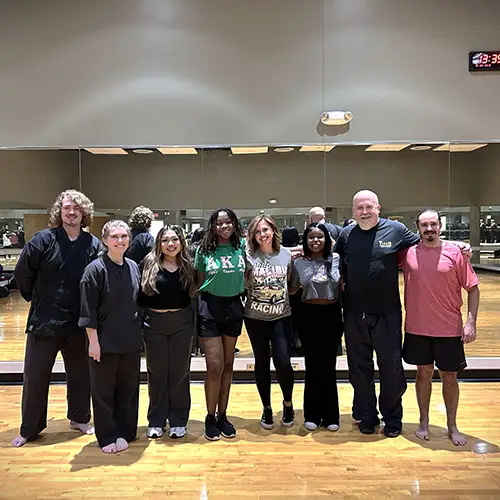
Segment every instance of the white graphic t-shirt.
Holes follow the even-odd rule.
[[[279,253],[266,254],[258,250],[253,256],[247,252],[247,269],[248,275],[246,287],[248,292],[245,307],[245,317],[261,320],[270,321],[290,316],[291,312],[289,301],[288,282],[289,277],[293,270],[290,251],[282,246]]]

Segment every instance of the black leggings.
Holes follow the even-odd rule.
[[[339,406],[336,373],[336,366],[337,352],[343,332],[343,325],[341,308],[339,303],[327,304],[316,304],[302,303],[299,318],[299,337],[302,343],[305,360],[304,417],[306,422],[312,422],[318,425],[322,424],[326,427],[332,424],[339,425]]]
[[[271,351],[278,381],[282,391],[284,401],[291,401],[292,397],[294,381],[294,375],[290,360],[293,331],[291,316],[272,321],[268,321],[245,318],[245,324],[252,346],[255,359],[255,372],[256,384],[264,407],[271,407],[271,374],[270,367]]]

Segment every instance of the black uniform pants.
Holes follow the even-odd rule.
[[[407,388],[402,362],[402,339],[401,322],[402,318],[400,310],[386,314],[370,314],[357,311],[345,307],[344,312],[347,354],[349,370],[349,378],[354,390],[354,416],[369,424],[376,424],[378,419],[377,400],[375,392],[373,350],[376,352],[380,378],[380,388],[379,405],[387,430],[401,430],[403,413],[402,404],[402,397]]]
[[[98,443],[101,448],[115,442],[120,437],[129,442],[135,440],[137,433],[139,397],[140,365],[140,351],[124,354],[102,353],[100,362],[90,359],[90,368],[95,431]]]
[[[255,359],[255,376],[257,388],[264,407],[271,407],[271,375],[270,366],[271,352],[278,382],[281,388],[284,401],[291,401],[294,383],[294,374],[290,359],[291,355],[293,335],[293,327],[292,320],[289,316],[278,320],[268,321],[249,318],[245,318],[245,326],[250,339]]]
[[[333,424],[339,425],[339,405],[336,372],[337,353],[343,332],[343,325],[341,308],[339,303],[329,304],[314,304],[302,303],[299,318],[299,336],[303,349],[305,364],[304,411],[304,418],[306,422],[313,422],[317,425],[327,426]]]
[[[144,339],[146,347],[146,353],[148,376],[149,399],[148,420],[150,427],[165,427],[168,419],[170,427],[186,427],[188,420],[191,406],[190,385],[190,374],[191,346],[193,335],[193,310],[191,306],[178,311],[162,313],[146,310],[144,321]]]
[[[32,438],[36,436],[47,427],[47,414],[49,387],[52,370],[57,354],[61,351],[64,362],[67,379],[67,397],[68,409],[67,418],[78,423],[88,423],[90,419],[90,382],[85,333],[61,331],[54,335],[41,335],[27,334],[26,343],[23,382],[22,405],[22,422],[19,434],[25,438]]]

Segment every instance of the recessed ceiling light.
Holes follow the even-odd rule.
[[[93,154],[99,154],[118,155],[124,155],[128,154],[128,152],[122,148],[85,148],[87,151]]]
[[[449,144],[442,144],[442,145],[437,147],[433,149],[433,151],[444,152],[450,151],[450,147]]]
[[[275,198],[271,198],[267,201],[271,204],[276,204],[278,200]]]
[[[365,151],[386,152],[397,152],[402,150],[411,145],[409,144],[373,144],[365,149]]]
[[[409,148],[414,151],[421,151],[428,150],[432,149],[431,146],[427,145],[416,145]]]
[[[276,152],[281,153],[285,153],[294,151],[294,148],[292,147],[288,147],[289,146],[285,147],[278,147],[273,150]]]
[[[299,151],[302,152],[328,152],[332,150],[335,146],[336,145],[329,144],[331,145],[324,144],[320,144],[322,145],[312,145],[302,146]]]
[[[153,150],[152,149],[138,148],[136,149],[132,149],[133,153],[140,154],[152,154],[153,152]]]
[[[470,152],[487,146],[487,144],[451,144],[450,147],[450,152]]]
[[[231,147],[231,150],[233,154],[258,154],[267,153],[269,148],[268,149],[268,145],[263,147]]]
[[[160,153],[165,154],[183,155],[198,154],[196,148],[190,147],[163,147],[161,148],[157,148]]]

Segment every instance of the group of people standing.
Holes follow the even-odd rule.
[[[470,251],[467,245],[441,242],[439,215],[431,209],[421,213],[417,220],[420,237],[400,223],[379,218],[380,206],[375,192],[361,190],[353,198],[354,223],[343,229],[325,222],[322,208],[313,208],[299,248],[286,248],[281,241],[281,233],[273,218],[260,214],[248,225],[246,239],[236,214],[227,207],[213,211],[192,259],[181,227],[165,226],[154,239],[145,229],[153,216],[151,210],[139,206],[131,216],[130,226],[121,220],[108,221],[102,229],[102,243],[83,229],[92,222],[93,206],[87,196],[71,189],[60,194],[50,213],[51,228],[40,232],[26,245],[16,267],[15,276],[22,296],[31,303],[28,321],[20,435],[11,444],[21,446],[45,429],[50,375],[57,353],[61,350],[67,371],[68,417],[72,428],[88,434],[95,432],[90,425],[90,393],[92,397],[96,437],[104,453],[124,451],[137,434],[141,348],[145,344],[149,397],[147,437],[160,438],[168,426],[171,439],[184,437],[191,407],[189,375],[194,319],[206,361],[205,391],[207,412],[204,435],[209,440],[236,437],[236,429],[227,416],[236,342],[245,323],[255,357],[255,378],[263,409],[260,425],[267,430],[274,427],[274,414],[271,405],[271,357],[283,397],[282,426],[293,426],[295,417],[293,402],[294,373],[290,362],[294,331],[290,299],[300,288],[302,296],[295,315],[305,359],[304,427],[311,432],[321,426],[333,432],[339,430],[340,418],[336,376],[336,355],[345,330],[350,380],[354,389],[353,416],[363,434],[373,433],[379,422],[374,382],[373,350],[377,355],[381,386],[379,404],[388,437],[398,437],[402,426],[402,399],[406,386],[402,362],[401,306],[399,297],[398,266],[405,272],[406,329],[404,355],[407,362],[418,365],[417,393],[421,416],[418,437],[429,439],[428,414],[432,375],[435,362],[442,377],[450,438],[456,445],[467,442],[455,426],[458,397],[457,371],[465,367],[463,343],[474,340],[479,297],[477,277],[462,252]],[[462,326],[460,289],[469,291],[468,321]]]

